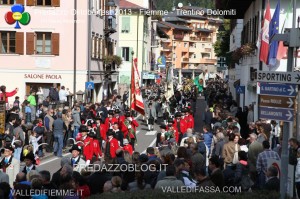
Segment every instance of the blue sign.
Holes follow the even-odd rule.
[[[94,82],[86,82],[85,85],[85,89],[89,90],[93,90],[94,88]]]
[[[239,94],[244,94],[245,92],[245,86],[237,86],[236,88],[236,92]]]
[[[265,119],[276,120],[283,121],[292,122],[294,118],[294,110],[288,109],[278,108],[260,107],[259,110],[259,118]]]
[[[270,95],[287,96],[296,96],[296,85],[294,84],[277,84],[262,82],[258,82],[257,85],[258,85],[257,94],[266,95]]]
[[[159,58],[158,56],[157,62],[157,66],[163,68],[167,67],[166,66],[166,57],[164,56],[160,56]]]

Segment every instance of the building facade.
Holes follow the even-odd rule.
[[[2,84],[6,85],[8,91],[18,87],[19,89],[18,95],[21,101],[28,95],[31,89],[35,89],[42,88],[44,99],[48,96],[50,88],[54,82],[59,86],[65,86],[71,93],[76,95],[78,91],[85,91],[85,83],[88,79],[88,71],[98,72],[103,70],[103,66],[101,56],[107,51],[108,45],[103,45],[105,36],[104,31],[105,21],[105,17],[102,10],[105,9],[105,0],[77,1],[65,1],[55,0],[33,1],[19,0],[15,2],[11,1],[0,1],[0,15],[3,16],[10,11],[14,3],[20,4],[24,5],[25,11],[30,14],[30,22],[26,25],[20,24],[20,29],[15,29],[15,24],[11,25],[5,22],[4,17],[0,26],[1,39],[0,64],[0,76]],[[102,80],[100,75],[96,74],[94,78],[91,72],[90,78],[96,81],[95,88],[91,97],[96,101],[101,99],[101,85],[97,86]],[[91,17],[91,27],[90,32],[88,29],[88,22]],[[117,42],[113,39],[109,39],[110,42]],[[14,100],[10,98],[10,103]],[[89,40],[89,32],[91,35]],[[88,41],[91,41],[90,46]]]

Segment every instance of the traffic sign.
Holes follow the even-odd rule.
[[[93,90],[94,88],[94,82],[85,82],[85,88],[88,90]]]
[[[257,94],[264,95],[269,95],[286,96],[296,96],[296,85],[294,84],[278,84],[261,82],[257,82]]]
[[[294,110],[289,109],[264,107],[260,107],[259,110],[259,118],[264,119],[269,119],[274,120],[285,121],[289,122],[293,121],[294,117]]]
[[[260,106],[271,107],[275,107],[286,108],[293,109],[294,101],[295,98],[292,97],[276,96],[261,95],[260,97],[259,104]]]
[[[236,92],[239,94],[244,94],[245,92],[245,86],[237,86],[236,88]]]
[[[258,71],[257,74],[257,81],[267,82],[284,83],[296,84],[300,84],[300,73],[298,72],[278,72],[262,71]]]

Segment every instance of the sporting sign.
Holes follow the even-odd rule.
[[[292,122],[294,118],[294,110],[288,109],[279,108],[267,107],[260,107],[259,110],[259,118],[266,119],[276,120],[283,121]]]
[[[296,84],[300,84],[300,73],[298,72],[278,72],[262,71],[258,71],[257,74],[257,81],[266,82],[284,83]]]
[[[258,82],[257,85],[257,94],[264,95],[269,95],[286,96],[296,96],[297,92],[296,91],[296,85],[292,84],[278,84],[272,83]]]

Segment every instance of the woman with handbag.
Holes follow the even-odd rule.
[[[240,151],[240,147],[238,143],[239,137],[240,136],[233,134],[235,133],[231,133],[230,135],[229,133],[229,142],[225,144],[223,148],[222,155],[224,159],[225,168],[228,167],[233,169],[236,165],[238,162],[238,152]]]

